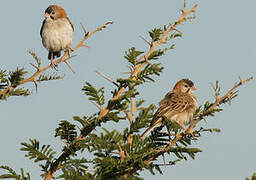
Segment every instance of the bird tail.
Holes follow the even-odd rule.
[[[153,129],[162,125],[162,122],[157,122],[159,123],[156,123],[152,125],[144,131],[142,135],[141,134],[140,138],[143,138],[149,134]]]

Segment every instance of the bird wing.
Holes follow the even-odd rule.
[[[180,92],[176,92],[170,91],[172,92],[167,93],[164,99],[161,100],[159,104],[160,105],[152,120],[150,127],[145,130],[141,136],[141,138],[143,138],[148,134],[155,128],[160,127],[163,125],[162,116],[164,116],[170,119],[175,115],[183,112],[190,111],[195,106],[193,98],[189,95],[190,94]]]
[[[74,32],[74,28],[72,23],[68,17],[67,18],[67,19],[69,22]]]
[[[40,35],[42,38],[42,33],[46,20],[44,20],[41,27],[40,31]]]
[[[192,97],[189,94],[180,92],[174,92],[170,91],[172,92],[167,93],[164,99],[161,100],[159,104],[160,106],[154,116],[152,121],[152,125],[157,124],[161,121],[162,121],[162,118],[160,117],[164,116],[170,119],[175,115],[180,113],[185,112],[194,107],[194,101]]]

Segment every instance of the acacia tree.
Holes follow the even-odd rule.
[[[27,142],[22,143],[21,151],[25,152],[27,157],[33,160],[38,164],[42,171],[41,176],[46,180],[55,178],[76,179],[143,179],[139,177],[141,171],[147,170],[154,174],[156,172],[162,173],[161,166],[173,166],[181,160],[187,160],[188,156],[194,159],[196,154],[201,152],[200,149],[191,145],[192,140],[197,140],[206,132],[219,132],[219,129],[207,129],[203,127],[196,127],[198,122],[223,110],[220,106],[229,102],[237,96],[237,88],[252,79],[252,77],[244,80],[240,79],[228,92],[221,96],[219,83],[217,80],[214,89],[215,102],[208,101],[201,105],[194,114],[193,121],[187,129],[183,131],[179,130],[176,125],[165,118],[167,126],[171,129],[171,133],[163,132],[157,136],[153,134],[143,139],[140,136],[144,129],[149,126],[156,108],[154,104],[147,106],[143,106],[144,100],[140,98],[138,87],[147,82],[154,82],[154,76],[159,76],[163,69],[158,59],[166,53],[174,48],[173,39],[183,36],[181,32],[176,28],[189,20],[194,19],[197,5],[193,6],[190,10],[186,8],[185,1],[180,18],[173,23],[170,23],[160,28],[155,28],[149,31],[149,38],[142,37],[149,49],[145,51],[138,50],[134,47],[127,50],[124,57],[129,64],[130,72],[126,78],[117,78],[115,81],[99,72],[97,73],[114,85],[111,99],[105,99],[105,94],[104,87],[98,88],[94,87],[90,82],[86,82],[82,90],[89,100],[98,107],[98,111],[81,117],[77,116],[73,117],[74,123],[67,120],[61,121],[55,131],[55,136],[66,143],[62,148],[62,153],[57,156],[54,149],[49,145],[42,145],[37,139],[31,139]],[[31,64],[37,70],[32,76],[25,78],[27,72],[23,69],[17,68],[17,70],[9,72],[0,69],[0,99],[4,100],[11,96],[26,96],[30,94],[30,90],[19,87],[28,82],[34,82],[37,89],[37,82],[53,80],[63,78],[56,75],[44,75],[43,72],[50,68],[50,66],[40,68],[40,61],[34,52],[28,51],[36,61],[37,65]],[[21,167],[21,174],[16,173],[14,170],[7,166],[0,166],[4,172],[0,175],[0,179],[8,178],[21,179],[30,179],[30,174],[25,172]],[[105,123],[114,122],[118,123],[124,120],[129,120],[129,126],[119,130],[109,130],[103,127]],[[75,50],[83,46],[85,41],[94,33],[104,28],[113,22],[109,22],[90,33],[86,32],[84,27],[85,36],[78,45],[73,48]],[[66,54],[55,62],[59,63],[64,62],[72,69],[67,60],[74,56],[70,57]],[[94,129],[102,129],[95,133]]]

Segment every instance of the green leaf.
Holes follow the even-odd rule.
[[[0,175],[0,179],[3,179],[14,178],[19,180],[20,178],[20,176],[11,168],[7,166],[0,166],[0,170],[1,169],[8,171],[8,173]]]
[[[160,40],[160,36],[163,34],[163,30],[160,28],[157,28],[153,29],[153,30],[149,32],[149,34],[153,42]]]
[[[135,66],[137,64],[137,60],[136,62],[138,56],[142,54],[144,52],[142,51],[138,51],[133,47],[131,48],[127,51],[126,50],[124,58],[128,60],[131,64]]]
[[[153,75],[155,75],[160,76],[160,72],[162,72],[163,68],[164,67],[160,67],[160,63],[156,64],[147,64],[145,67],[137,76],[140,81],[139,80],[137,84],[140,84],[147,81],[151,81],[154,82],[154,80],[150,77]]]
[[[44,74],[40,74],[38,78],[37,79],[38,82],[46,81],[55,80],[61,79],[65,78],[62,76],[58,76],[56,73],[52,75]]]
[[[39,141],[38,141],[35,139],[30,139],[30,144],[24,142],[20,144],[23,146],[20,150],[22,151],[26,151],[28,153],[24,156],[27,157],[30,159],[34,159],[34,162],[44,161],[49,162],[54,158],[55,150],[54,152],[52,148],[50,148],[50,145],[43,145],[40,149]]]
[[[75,125],[65,120],[62,120],[60,124],[59,122],[59,127],[55,129],[55,137],[59,137],[58,136],[63,140],[64,140],[68,143],[70,144],[72,141],[76,139],[77,135],[76,128],[75,130]]]
[[[95,102],[99,105],[101,106],[104,105],[105,100],[104,95],[104,87],[102,87],[98,90],[94,87],[88,82],[86,82],[86,84],[82,89],[87,96],[89,96],[89,98],[88,99]]]
[[[9,80],[11,84],[14,88],[18,85],[19,85],[19,84],[23,79],[24,81],[24,75],[28,73],[27,71],[24,71],[24,68],[18,68],[14,71],[10,71],[8,80]]]
[[[34,51],[30,50],[28,50],[28,53],[34,58],[37,63],[38,67],[40,67],[41,63],[41,61]]]

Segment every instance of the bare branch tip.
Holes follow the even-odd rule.
[[[142,36],[139,36],[142,40],[146,42],[150,47],[152,44]]]
[[[37,80],[35,78],[33,81],[35,86],[36,92],[37,94],[38,92],[38,87]]]
[[[34,63],[29,63],[31,66],[38,70],[39,70],[39,67],[33,64]]]
[[[96,102],[90,102],[93,104],[101,111],[102,111],[102,107],[95,103]]]
[[[194,9],[196,9],[198,6],[198,4],[195,4],[193,8]]]
[[[85,34],[87,34],[87,32],[83,24],[81,23],[80,23]]]
[[[74,74],[76,72],[73,70],[71,65],[69,65],[71,64],[66,61],[64,61],[69,68]]]
[[[114,22],[112,21],[110,21],[106,23],[106,25],[110,24],[114,24]]]
[[[84,44],[81,45],[86,48],[90,48],[90,47]]]

